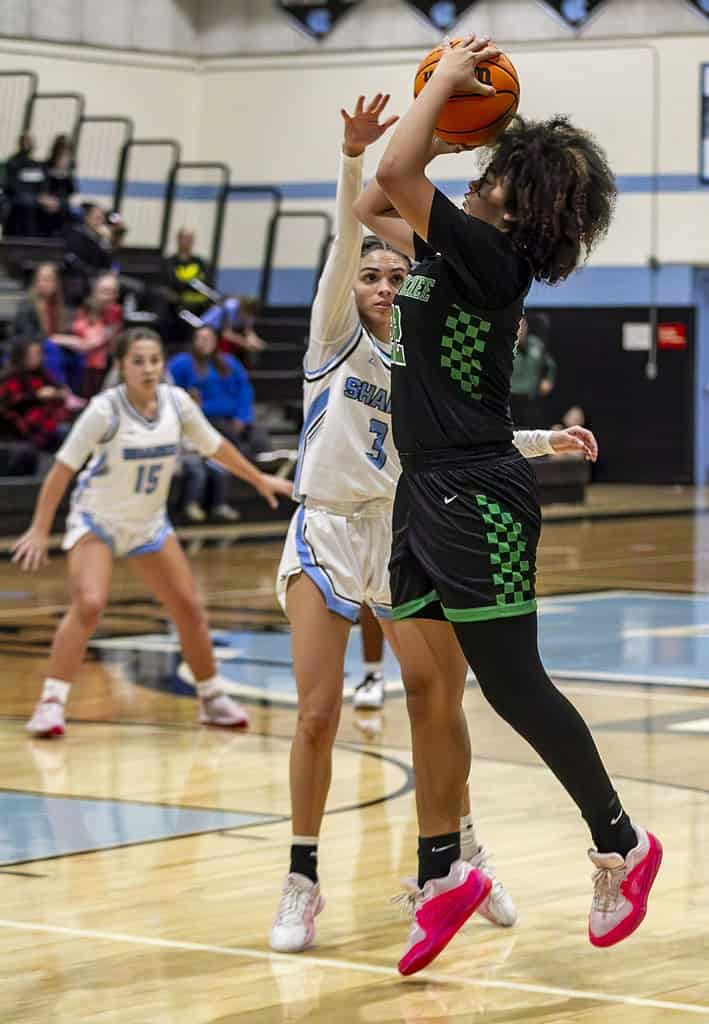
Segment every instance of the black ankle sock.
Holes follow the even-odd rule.
[[[588,822],[596,848],[601,853],[617,852],[625,858],[630,850],[637,845],[638,839],[629,817],[623,809],[618,794],[614,795],[605,811],[594,820]]]
[[[443,878],[448,875],[451,865],[460,858],[461,852],[459,831],[447,834],[430,837],[419,837],[418,844],[418,884],[421,889],[427,880],[437,878]]]
[[[318,883],[317,862],[317,845],[291,844],[290,873],[297,873],[306,877],[315,883]]]

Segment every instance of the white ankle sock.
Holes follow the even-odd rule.
[[[479,844],[477,839],[473,822],[472,815],[468,814],[460,819],[461,853],[461,858],[466,860],[475,855],[479,849]]]
[[[317,846],[319,842],[319,836],[307,836],[293,835],[291,839],[291,845]]]
[[[370,674],[374,674],[381,675],[383,667],[383,661],[373,662],[367,662],[365,661],[363,666],[365,675]]]
[[[196,688],[198,696],[202,699],[209,699],[219,695],[223,692],[218,673],[205,680],[200,681],[196,681]]]
[[[71,684],[61,680],[51,677],[47,677],[44,682],[40,701],[54,701],[65,705],[67,701]]]

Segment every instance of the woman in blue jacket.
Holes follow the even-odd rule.
[[[253,404],[254,394],[247,372],[239,360],[218,350],[216,331],[208,325],[196,329],[193,335],[191,351],[179,354],[170,361],[168,368],[176,384],[188,391],[200,405],[207,419],[251,460],[261,452],[270,450],[271,446],[266,431],[254,425]]]

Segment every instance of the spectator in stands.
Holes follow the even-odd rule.
[[[90,293],[93,279],[102,272],[110,269],[113,261],[110,230],[107,224],[104,210],[96,204],[89,204],[85,209],[84,220],[80,224],[70,227],[66,234],[66,247],[64,282],[65,295],[69,304],[73,306],[80,305]]]
[[[190,311],[200,318],[210,305],[210,299],[192,286],[195,281],[209,285],[208,268],[203,258],[194,253],[195,232],[182,226],[177,233],[177,251],[164,262],[163,280],[172,297],[171,306],[175,317],[181,308]]]
[[[228,297],[221,303],[210,308],[202,317],[203,324],[214,328],[219,337],[219,347],[222,351],[238,356],[247,366],[251,365],[252,355],[265,349],[266,343],[254,330],[255,319],[260,311],[260,302],[252,296]]]
[[[55,137],[44,167],[46,181],[44,197],[51,205],[45,203],[40,211],[40,222],[42,233],[48,236],[61,235],[71,218],[70,201],[72,196],[76,191],[74,176],[74,147],[67,134],[60,134]]]
[[[66,434],[68,414],[66,408],[67,390],[61,387],[44,366],[42,345],[40,341],[30,338],[17,338],[12,343],[8,368],[0,380],[0,417],[18,440],[28,441],[41,451],[53,452],[57,450]]]
[[[234,357],[218,350],[216,331],[207,325],[194,330],[191,351],[179,354],[171,359],[168,366],[176,385],[185,388],[200,405],[207,419],[250,459],[272,448],[267,432],[254,423],[253,389],[243,365]]]
[[[18,307],[15,317],[13,335],[30,337],[43,340],[45,365],[60,383],[68,385],[72,392],[79,393],[83,385],[84,363],[82,355],[76,351],[80,344],[79,339],[70,332],[71,318],[65,306],[60,278],[56,266],[51,263],[42,263],[36,268],[27,297]]]
[[[202,457],[197,451],[184,446],[180,460],[182,477],[182,487],[181,502],[186,517],[193,523],[203,522],[209,517],[206,509],[209,505],[211,517],[231,522],[238,520],[239,514],[227,501],[228,477],[219,465]]]
[[[536,315],[540,333],[531,333],[526,313],[520,321],[511,384],[511,409],[513,421],[516,427],[533,429],[546,424],[544,400],[553,390],[556,376],[556,363],[548,351],[545,340],[541,335],[542,330],[548,337],[549,323],[548,318],[541,314]]]
[[[91,295],[77,314],[73,324],[73,332],[80,340],[80,350],[84,354],[85,364],[85,375],[83,393],[88,399],[99,392],[112,359],[115,342],[123,326],[122,308],[118,303],[118,281],[113,273],[105,273],[98,277],[94,284]]]
[[[4,232],[6,236],[34,237],[42,234],[40,221],[41,213],[47,204],[46,191],[46,175],[43,165],[33,158],[34,140],[30,133],[25,132],[19,137],[18,150],[7,162],[5,168],[5,189],[9,203],[9,215],[4,227]]]

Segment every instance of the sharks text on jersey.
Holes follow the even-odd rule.
[[[391,399],[387,389],[365,381],[355,376],[350,376],[345,379],[344,392],[345,397],[377,409],[384,413],[391,414]]]

